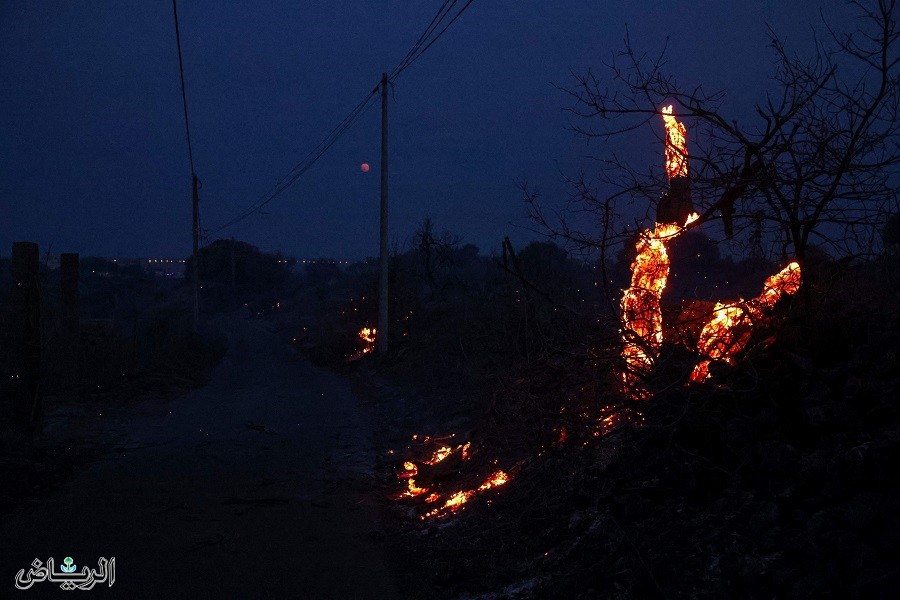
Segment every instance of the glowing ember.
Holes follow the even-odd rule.
[[[420,519],[424,520],[431,517],[437,516],[448,511],[456,511],[458,507],[467,502],[469,496],[475,493],[471,491],[467,492],[459,491],[454,494],[441,506],[421,516]]]
[[[365,354],[371,352],[374,348],[376,336],[376,329],[365,327],[359,331],[358,336],[364,345],[361,351]]]
[[[622,427],[627,423],[628,416],[624,412],[624,408],[622,412],[616,412],[609,415],[600,420],[598,426],[593,432],[594,437],[598,437],[605,435]]]
[[[468,451],[470,447],[470,442],[463,445],[459,445],[454,448],[447,446],[443,446],[439,448],[432,454],[431,458],[422,462],[429,465],[434,465],[442,461],[455,452],[460,452],[461,458],[466,461],[469,457]]]
[[[683,123],[678,122],[673,115],[673,104],[661,109],[661,113],[663,118],[666,131],[665,156],[667,174],[670,180],[676,177],[688,177],[688,170],[686,136],[686,129]]]
[[[428,461],[424,461],[428,464],[432,465],[442,461],[454,451],[448,446],[443,446],[433,453],[432,457]],[[461,447],[456,448],[460,449]]]
[[[452,509],[466,503],[468,499],[473,493],[472,491],[462,492],[464,491],[459,491],[454,494],[446,502],[444,506],[445,509]]]
[[[409,478],[407,484],[408,482],[408,488],[404,494],[406,496],[410,497],[414,497],[422,494],[426,492],[428,488],[421,488],[417,487],[413,478]]]
[[[468,442],[462,446],[461,451],[461,456],[463,460],[467,460],[470,458],[469,449],[471,445],[472,444]]]
[[[419,468],[414,461],[404,461],[402,470],[397,475],[399,479],[407,479],[407,489],[400,494],[400,498],[411,498],[420,496],[430,491],[428,487],[419,487],[416,483],[414,478],[419,474]],[[442,462],[457,452],[461,460],[466,460],[470,459],[469,449],[472,444],[468,442],[454,447],[442,446],[435,450],[428,459],[419,461],[420,464],[432,466]],[[425,499],[425,503],[433,503],[440,499],[440,495],[432,492]],[[422,441],[426,443],[431,441],[430,436],[423,436]],[[413,441],[419,440],[420,435],[416,434],[411,437]],[[453,434],[447,437],[454,437]]]
[[[780,272],[770,277],[765,281],[762,294],[756,298],[749,301],[740,300],[727,306],[717,302],[712,319],[706,324],[701,332],[697,350],[708,358],[697,365],[690,376],[691,381],[700,382],[710,378],[709,365],[713,360],[720,360],[731,365],[735,365],[735,356],[745,348],[752,334],[753,321],[762,317],[765,309],[771,309],[782,295],[793,295],[798,291],[801,283],[801,271],[798,263],[792,262]]]
[[[476,489],[456,492],[447,499],[443,505],[421,516],[422,520],[451,512],[457,512],[463,504],[478,493],[493,488],[506,484],[510,478],[504,471],[497,471],[486,481]]]
[[[739,335],[735,330],[735,325],[743,322],[745,315],[744,309],[738,305],[724,305],[717,302],[713,317],[703,328],[698,345],[698,349],[701,354],[708,356],[710,360],[704,360],[695,367],[690,377],[691,381],[699,382],[711,377],[708,368],[711,360],[721,359],[731,362],[731,356],[745,344],[750,334],[750,327],[745,328]]]
[[[401,479],[407,479],[407,488],[401,495],[401,497],[416,497],[426,492],[428,488],[421,488],[416,485],[414,478],[418,473],[418,468],[412,461],[406,461],[403,465],[404,470],[397,475]]]
[[[481,491],[506,484],[508,481],[508,476],[505,472],[501,471],[497,471],[494,475],[478,488],[479,491]]]
[[[801,283],[801,274],[800,265],[796,262],[792,262],[780,272],[766,279],[764,286],[763,293],[756,299],[764,308],[771,308],[780,298],[782,294],[792,295],[796,294],[800,287]]]

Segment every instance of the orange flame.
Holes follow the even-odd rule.
[[[407,479],[407,489],[400,496],[400,498],[410,498],[419,496],[429,491],[428,487],[419,487],[415,482],[414,477],[418,475],[419,471],[418,467],[413,461],[405,461],[403,464],[403,470],[397,474],[399,479]],[[462,460],[467,460],[470,458],[469,451],[472,443],[468,442],[452,448],[449,446],[442,446],[433,452],[430,458],[420,461],[423,464],[433,466],[449,457],[454,453],[459,452]],[[439,499],[440,495],[436,493],[431,493],[424,501],[428,503],[433,503]],[[424,436],[423,440],[427,443],[431,439],[429,436]],[[412,440],[417,440],[419,436],[417,434],[412,436]]]
[[[428,488],[420,488],[416,486],[414,478],[409,478],[407,484],[408,482],[408,488],[404,494],[406,496],[410,497],[414,497],[422,494],[426,492]]]
[[[683,227],[673,224],[657,224],[654,229],[642,232],[637,244],[637,254],[631,265],[632,273],[631,286],[624,292],[621,304],[624,328],[623,339],[624,343],[623,356],[627,366],[623,379],[627,387],[638,397],[643,397],[639,383],[639,373],[644,373],[650,368],[663,339],[662,316],[660,298],[666,286],[670,263],[665,244],[700,216],[694,212],[687,219]]]
[[[415,483],[414,477],[418,474],[418,469],[414,463],[410,461],[407,461],[403,463],[404,471],[398,475],[401,479],[406,478],[407,480],[407,490],[403,492],[402,497],[414,497],[422,494],[428,490],[425,488],[419,488]]]
[[[714,360],[721,360],[731,365],[735,365],[735,356],[745,348],[751,337],[753,322],[762,316],[764,310],[772,308],[782,295],[793,295],[799,290],[801,282],[801,271],[798,262],[793,262],[778,273],[766,279],[761,295],[749,301],[740,300],[728,305],[717,303],[712,319],[703,327],[698,344],[698,351],[708,357],[695,367],[690,377],[692,382],[700,382],[710,378],[709,365]]]
[[[361,351],[365,354],[371,352],[374,348],[377,329],[365,327],[359,331],[358,336],[364,345]]]
[[[782,294],[792,295],[796,294],[800,287],[801,283],[801,271],[800,266],[796,261],[791,263],[780,272],[767,278],[764,284],[763,292],[756,300],[765,308],[771,308],[780,298]]]
[[[483,491],[491,488],[503,485],[507,483],[509,479],[508,475],[502,471],[497,471],[484,483],[478,488],[479,491]]]
[[[504,485],[509,481],[509,476],[502,470],[496,472],[477,488],[472,490],[461,490],[454,493],[447,499],[443,505],[428,512],[420,517],[422,520],[450,512],[455,512],[459,510],[461,506],[478,493],[486,490]]]
[[[672,223],[657,223],[653,229],[642,232],[637,244],[637,254],[631,265],[632,273],[631,286],[624,292],[621,304],[624,328],[623,335],[624,346],[622,355],[626,363],[626,368],[622,376],[626,387],[635,398],[646,398],[646,392],[640,384],[640,375],[648,371],[663,341],[662,318],[660,299],[667,283],[670,264],[666,244],[671,238],[683,232],[688,225],[700,217],[697,213],[691,213],[682,227]],[[660,109],[666,130],[665,158],[667,174],[670,180],[675,177],[686,177],[688,173],[686,137],[686,128],[672,115],[673,105]]]
[[[688,176],[688,168],[686,138],[686,129],[683,123],[678,122],[673,115],[673,104],[660,109],[663,118],[666,131],[665,153],[666,171],[669,179]]]
[[[454,451],[448,446],[443,446],[434,452],[430,460],[424,461],[427,465],[428,464],[432,465],[442,461]],[[460,445],[457,449],[461,449]]]
[[[461,449],[461,456],[463,460],[468,460],[470,457],[469,451],[471,444],[472,443],[468,442],[462,446]]]

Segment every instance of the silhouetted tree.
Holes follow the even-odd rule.
[[[576,100],[571,112],[580,118],[574,129],[586,137],[607,140],[649,123],[655,126],[662,106],[673,103],[676,117],[689,125],[689,165],[694,204],[701,214],[700,223],[720,218],[727,236],[747,230],[757,247],[765,236],[775,255],[804,259],[812,243],[825,247],[835,256],[866,255],[876,251],[879,230],[896,204],[897,181],[893,176],[900,159],[898,142],[898,30],[895,18],[895,0],[849,3],[859,14],[859,29],[846,33],[827,22],[811,56],[803,58],[791,52],[773,31],[769,40],[776,59],[772,79],[776,85],[756,104],[756,123],[741,124],[723,110],[724,91],[708,92],[701,86],[685,86],[669,73],[664,51],[656,58],[635,49],[626,37],[624,48],[608,66],[608,77],[599,77],[590,72],[577,78],[573,88],[565,90]],[[548,220],[533,200],[534,217],[556,233],[585,246],[606,246],[622,239],[624,227],[618,211],[624,200],[655,206],[666,187],[666,175],[659,169],[646,170],[644,165],[628,165],[612,155],[603,159],[600,183],[613,187],[613,192],[601,197],[592,181],[582,177],[573,180],[576,208],[599,214],[602,230],[585,233]]]
[[[233,307],[238,301],[244,301],[249,299],[267,302],[282,292],[290,274],[289,265],[281,255],[263,252],[258,248],[247,243],[235,240],[217,240],[201,249],[199,254],[200,278],[207,305],[204,310]],[[185,263],[185,281],[190,281],[194,264],[189,257]]]
[[[429,218],[425,218],[413,236],[413,250],[418,253],[421,262],[423,277],[430,286],[434,287],[438,286],[437,277],[440,272],[453,263],[454,257],[462,238],[445,230],[439,234],[435,235],[433,221]]]

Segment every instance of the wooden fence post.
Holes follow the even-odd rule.
[[[42,423],[42,404],[39,392],[39,382],[41,358],[41,298],[39,276],[39,250],[37,244],[29,242],[15,242],[12,247],[12,287],[9,299],[14,333],[10,388],[14,423],[22,429],[31,432],[39,431]]]
[[[79,253],[62,253],[60,257],[60,342],[61,374],[63,378],[62,387],[66,392],[77,392],[80,378],[80,337],[79,314]]]

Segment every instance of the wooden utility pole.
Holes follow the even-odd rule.
[[[183,63],[177,7],[177,0],[172,0],[173,11],[179,67],[186,137],[187,141],[189,162],[192,176],[192,193],[193,215],[192,238],[193,243],[192,260],[193,308],[193,327],[196,332],[199,328],[199,258],[198,254],[199,238],[199,181],[196,174],[193,158],[184,75]]]
[[[388,312],[389,283],[388,228],[388,80],[387,74],[383,73],[381,84],[382,114],[381,143],[381,191],[380,214],[380,266],[378,327],[376,337],[376,343],[379,354],[384,355],[388,350],[389,329]]]
[[[199,327],[199,221],[199,208],[198,179],[196,174],[192,174],[192,193],[193,215],[193,236],[192,269],[193,301],[193,321],[195,332]]]
[[[39,251],[37,243],[17,242],[12,245],[12,287],[9,298],[12,319],[13,345],[14,351],[11,362],[10,383],[14,423],[24,431],[35,432],[41,429],[42,405],[39,389],[42,338],[41,331],[41,299],[39,277]]]
[[[235,240],[232,236],[230,242],[230,256],[231,278],[231,288],[233,296],[236,298],[236,272],[235,249]]]

